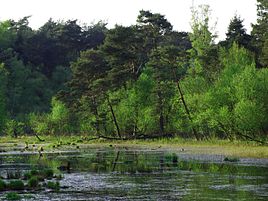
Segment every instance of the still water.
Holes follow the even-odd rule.
[[[224,156],[208,155],[200,155],[177,151],[166,150],[136,149],[108,147],[110,148],[96,148],[86,149],[78,151],[46,153],[40,158],[37,154],[13,152],[0,154],[0,176],[5,180],[8,174],[20,175],[28,171],[33,168],[39,168],[50,167],[64,177],[59,181],[61,187],[59,191],[46,189],[17,191],[24,198],[21,200],[41,200],[66,200],[74,201],[79,200],[134,200],[138,201],[155,200],[179,200],[183,201],[200,200],[208,201],[211,200],[235,200],[239,201],[268,200],[268,159],[241,159],[237,162],[224,162]],[[3,201],[7,192],[0,192],[0,197]]]

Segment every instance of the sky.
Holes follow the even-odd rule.
[[[0,21],[11,19],[17,20],[22,18],[25,16],[32,16],[29,20],[31,28],[37,29],[51,18],[55,20],[69,20],[78,19],[81,24],[84,23],[89,24],[102,20],[108,23],[108,27],[111,28],[116,24],[128,26],[136,23],[136,20],[140,10],[149,10],[154,13],[160,13],[165,16],[177,31],[190,31],[190,27],[191,13],[190,9],[193,2],[195,6],[202,4],[206,4],[210,5],[213,25],[216,22],[215,32],[219,35],[219,39],[224,39],[226,31],[231,19],[236,14],[240,16],[244,21],[245,27],[249,33],[251,30],[251,23],[255,23],[257,18],[256,13],[256,0],[1,0],[0,15]]]

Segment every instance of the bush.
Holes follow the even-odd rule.
[[[24,128],[25,124],[21,122],[19,122],[15,120],[11,119],[12,120],[8,120],[6,124],[5,133],[10,136],[15,137],[19,137],[17,136],[23,134],[24,130]]]
[[[20,180],[13,180],[15,181],[11,181],[8,186],[11,190],[23,190],[24,188],[24,183]]]

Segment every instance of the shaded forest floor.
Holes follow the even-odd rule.
[[[239,141],[232,141],[215,139],[206,141],[197,141],[192,139],[172,138],[168,138],[144,140],[131,140],[125,141],[101,139],[93,140],[83,136],[40,136],[45,141],[39,141],[35,136],[19,136],[18,138],[6,137],[0,137],[0,152],[17,151],[34,151],[38,152],[51,151],[62,151],[77,150],[96,147],[119,148],[138,148],[152,150],[171,150],[191,153],[194,154],[203,154],[220,155],[236,157],[264,158],[268,158],[268,146],[262,146],[253,142]]]

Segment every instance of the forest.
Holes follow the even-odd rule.
[[[268,137],[268,0],[257,0],[257,22],[253,24],[251,34],[247,33],[241,16],[235,15],[229,24],[225,40],[219,41],[211,26],[210,8],[204,5],[192,9],[191,33],[174,31],[172,25],[164,15],[142,9],[138,14],[136,24],[129,26],[117,25],[109,30],[106,23],[102,21],[88,25],[80,24],[77,20],[59,21],[49,20],[36,31],[29,26],[29,16],[17,21],[9,20],[0,22],[0,136],[41,135],[83,135],[94,138],[102,137],[110,139],[139,139],[177,136],[199,140],[207,140],[213,138],[221,139],[266,142]]]

